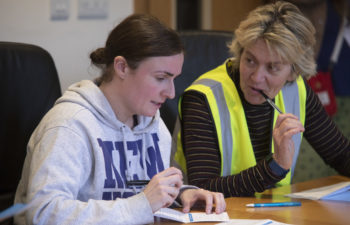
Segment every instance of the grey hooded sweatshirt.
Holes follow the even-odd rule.
[[[138,125],[131,129],[117,119],[108,101],[95,83],[91,81],[85,80],[71,86],[44,117],[32,135],[27,148],[27,153],[21,179],[16,194],[15,203],[31,203],[27,212],[15,217],[16,224],[117,224],[144,224],[153,222],[153,213],[149,203],[142,191],[142,187],[130,187],[125,184],[127,180],[149,180],[156,174],[169,167],[171,140],[170,134],[158,112],[154,117],[137,116]]]

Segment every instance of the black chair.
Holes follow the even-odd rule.
[[[188,86],[200,75],[222,64],[226,59],[230,57],[229,50],[227,46],[232,40],[233,36],[233,32],[223,31],[205,31],[202,30],[198,31],[180,31],[179,33],[185,48],[185,58],[182,73],[179,77],[175,79],[175,99],[168,99],[163,105],[160,110],[161,116],[169,130],[172,134],[174,127],[178,113],[178,101],[179,97]]]
[[[37,46],[28,44],[7,42],[0,42],[0,74],[1,78],[0,87],[0,103],[1,107],[0,114],[0,181],[0,211],[8,207],[13,204],[14,196],[20,178],[26,152],[26,145],[33,131],[43,116],[53,105],[55,101],[61,94],[61,90],[57,72],[54,62],[50,54],[45,50]],[[1,224],[10,224],[10,219]]]

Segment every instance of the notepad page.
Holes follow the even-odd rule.
[[[302,198],[314,200],[318,200],[330,195],[335,194],[337,194],[337,192],[341,193],[347,190],[349,190],[350,184],[350,182],[341,182],[339,183],[319,188],[312,189],[300,192],[293,193],[285,195],[285,196],[295,198]]]
[[[196,222],[200,222],[219,221],[217,222],[224,221],[228,221],[229,219],[227,212],[226,212],[219,214],[211,213],[213,214],[199,213],[184,213],[177,210],[172,209],[168,208],[163,208],[154,213],[154,216],[176,221],[184,223]]]
[[[154,217],[155,216],[167,219],[176,221],[181,222],[189,221],[188,217],[189,216],[179,211],[168,208],[161,208],[161,209],[154,213]]]

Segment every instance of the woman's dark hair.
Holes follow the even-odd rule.
[[[155,17],[145,14],[134,14],[126,18],[111,31],[107,39],[105,47],[97,49],[90,54],[90,58],[93,64],[103,70],[100,81],[110,81],[112,74],[109,68],[113,68],[113,64],[115,56],[123,56],[126,60],[130,68],[135,69],[137,68],[141,61],[149,57],[164,56],[169,56],[178,54],[184,51],[184,47],[178,34],[173,30],[162,23]]]

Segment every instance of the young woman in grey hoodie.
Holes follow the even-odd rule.
[[[161,208],[170,206],[177,200],[183,207],[183,212],[188,212],[196,200],[206,201],[206,212],[211,212],[214,204],[216,214],[225,211],[225,201],[222,194],[183,185],[181,172],[177,169],[169,166],[171,142],[171,136],[160,116],[159,109],[166,99],[174,97],[174,80],[181,72],[184,58],[182,42],[176,32],[168,28],[152,16],[140,15],[130,15],[111,31],[104,48],[99,48],[90,54],[91,62],[102,69],[102,75],[94,81],[84,80],[69,87],[62,97],[58,99],[55,105],[44,117],[34,132],[29,142],[21,180],[17,190],[15,202],[22,202],[31,204],[27,212],[15,217],[15,224],[138,224],[153,223],[153,213]],[[147,185],[130,185],[130,181],[150,180]]]

